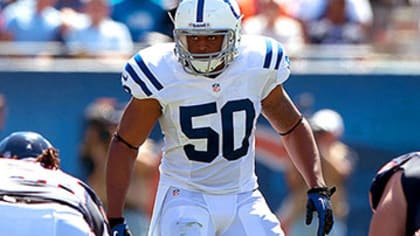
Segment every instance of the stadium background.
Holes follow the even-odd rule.
[[[332,60],[322,63],[295,62],[295,72],[284,85],[295,101],[302,94],[311,94],[314,100],[312,110],[328,108],[338,111],[344,118],[345,126],[344,141],[357,151],[358,157],[357,165],[349,183],[349,195],[351,210],[348,225],[350,235],[358,236],[367,234],[371,214],[368,202],[368,190],[370,182],[377,169],[393,156],[418,149],[420,138],[420,100],[417,95],[420,90],[420,70],[416,64],[406,64],[400,62],[370,65],[362,62],[354,63],[336,62]],[[36,61],[17,62],[10,60],[0,62],[0,93],[4,94],[8,104],[6,124],[0,136],[19,130],[32,130],[44,134],[60,149],[63,169],[81,178],[85,178],[78,157],[78,150],[81,140],[84,110],[90,102],[99,97],[113,97],[124,104],[130,97],[122,91],[120,84],[119,71],[123,64],[119,62],[83,61],[72,60]],[[261,187],[272,208],[277,208],[286,192],[281,173],[273,171],[269,166],[258,163],[257,170],[260,180]],[[153,139],[161,139],[158,127],[152,133]],[[264,126],[268,124],[261,118],[260,125]]]

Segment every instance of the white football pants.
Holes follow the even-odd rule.
[[[244,236],[284,236],[280,223],[277,218],[271,211],[259,190],[240,194],[222,195],[212,195],[189,191],[171,187],[167,192],[164,200],[158,225],[162,236]]]
[[[53,203],[34,203],[30,204],[22,203],[11,203],[3,201],[0,201],[0,235],[17,236],[94,236],[94,234],[80,212],[70,207],[61,204]]]

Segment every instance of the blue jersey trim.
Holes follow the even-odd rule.
[[[152,73],[149,69],[144,62],[144,61],[140,55],[138,53],[134,58],[137,64],[145,75],[146,75],[147,78],[153,85],[157,90],[161,90],[163,87],[161,84]]]
[[[152,92],[148,89],[146,85],[140,78],[136,73],[130,64],[126,64],[125,69],[133,79],[141,88],[146,95],[148,96],[152,95]]]
[[[272,49],[272,44],[271,40],[267,39],[266,40],[266,56],[265,56],[263,68],[264,68],[268,69],[271,63],[272,55],[273,54]]]
[[[278,70],[280,62],[281,62],[283,54],[283,49],[279,43],[276,45],[278,46],[277,51],[277,57],[275,66],[275,70]]]

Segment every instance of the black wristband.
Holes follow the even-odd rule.
[[[125,218],[123,217],[120,217],[116,218],[108,218],[109,225],[111,229],[115,226],[119,224],[121,224],[125,223]]]
[[[330,197],[333,195],[336,190],[336,187],[334,186],[332,187],[316,187],[312,188],[307,191],[307,194],[315,193],[320,194],[325,196]]]
[[[303,120],[303,116],[302,113],[300,117],[297,121],[289,130],[283,133],[279,132],[279,133],[281,136],[285,136],[289,134],[295,130]]]
[[[137,147],[131,144],[124,139],[116,132],[113,135],[113,136],[117,142],[118,141],[121,142],[129,148],[134,150],[138,151],[139,147]]]

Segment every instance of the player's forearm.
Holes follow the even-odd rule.
[[[306,120],[304,119],[301,124],[298,125],[294,131],[287,135],[282,137],[287,151],[292,161],[303,177],[308,187],[326,186],[324,179],[323,179],[319,152],[317,147],[311,130]]]
[[[127,148],[122,144],[113,140],[111,143],[108,158],[106,169],[107,204],[108,202],[107,213],[108,217],[121,217],[123,213],[124,204],[133,169],[134,163],[136,159],[136,151],[132,149]]]

